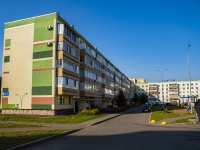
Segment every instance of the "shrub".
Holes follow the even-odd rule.
[[[80,112],[77,114],[82,115],[98,115],[99,113],[99,109],[95,108],[96,109],[84,109]]]
[[[126,110],[126,107],[124,106],[120,106],[116,108],[117,112],[122,112]]]

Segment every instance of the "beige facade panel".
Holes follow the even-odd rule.
[[[32,62],[33,46],[34,28],[34,24],[28,24],[30,25],[26,25],[18,27],[7,29],[5,31],[4,39],[11,39],[11,43],[10,50],[7,50],[3,52],[5,57],[6,56],[10,56],[10,62],[4,63],[3,62],[2,72],[9,72],[9,74],[2,74],[2,87],[5,88],[9,88],[9,92],[8,101],[9,104],[19,104],[19,106],[22,101],[22,108],[25,109],[31,109],[32,77]],[[21,100],[20,96],[22,97],[25,93],[29,93],[23,97],[23,100]]]

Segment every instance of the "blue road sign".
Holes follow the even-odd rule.
[[[3,91],[2,96],[9,96],[9,92],[4,92]]]

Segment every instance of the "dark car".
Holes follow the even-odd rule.
[[[143,105],[142,108],[142,112],[151,112],[151,106],[149,105]]]

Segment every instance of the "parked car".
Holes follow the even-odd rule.
[[[145,105],[150,105],[148,106],[152,107],[152,103],[148,102],[146,102]]]
[[[151,106],[149,105],[143,105],[142,108],[142,112],[151,112]]]

